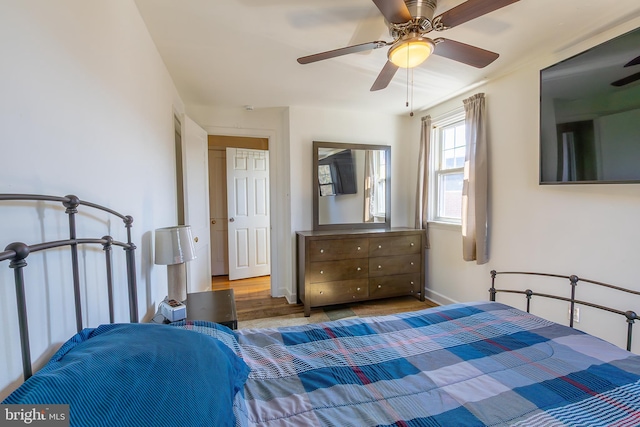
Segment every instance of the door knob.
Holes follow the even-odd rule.
[[[212,221],[211,219],[211,224],[215,225],[216,224],[216,220],[214,218]]]
[[[235,220],[233,217],[229,219],[229,222],[234,222]]]
[[[195,241],[197,243],[199,239],[198,239],[197,235],[194,239],[194,243]]]

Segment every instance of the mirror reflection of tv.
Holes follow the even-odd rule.
[[[577,55],[544,69],[540,73],[540,184],[617,183],[640,183],[640,28],[603,43]]]
[[[319,168],[325,166],[329,166],[333,187],[333,193],[329,195],[354,194],[358,193],[356,178],[356,174],[354,160],[352,150],[346,149],[319,160]]]

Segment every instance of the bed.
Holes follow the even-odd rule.
[[[491,300],[441,306],[416,312],[271,329],[242,329],[235,332],[221,325],[200,321],[184,321],[165,325],[137,323],[137,317],[126,323],[111,323],[82,329],[61,346],[49,362],[28,379],[1,403],[14,410],[30,405],[68,405],[70,425],[237,426],[569,426],[640,425],[640,356],[571,327],[555,323],[506,304]],[[528,299],[540,295],[530,291],[499,290],[492,283],[490,300],[499,292],[523,292]],[[631,337],[634,311],[619,311],[627,320]],[[565,298],[569,303],[584,304],[573,295]]]

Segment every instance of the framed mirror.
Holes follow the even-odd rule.
[[[390,228],[391,214],[390,210],[391,204],[391,147],[384,145],[352,144],[344,143],[313,141],[313,218],[314,230],[333,229],[375,229]]]

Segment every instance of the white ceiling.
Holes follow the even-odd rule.
[[[502,75],[538,56],[566,48],[640,16],[640,0],[523,0],[446,31],[430,33],[432,37],[443,37],[480,47],[501,54],[497,61],[482,70],[441,57],[433,56],[413,71],[413,91],[409,87],[407,72],[401,68],[386,89],[374,93],[369,90],[386,61],[386,47],[363,54],[353,54],[305,65],[295,62],[298,57],[375,40],[391,41],[382,17],[371,0],[134,0],[185,104],[241,108],[250,105],[256,109],[287,106],[312,106],[325,108],[374,111],[392,114],[404,114],[410,111],[404,104],[409,100],[416,111],[438,103],[487,79]],[[463,0],[439,0],[436,15],[460,4]]]

